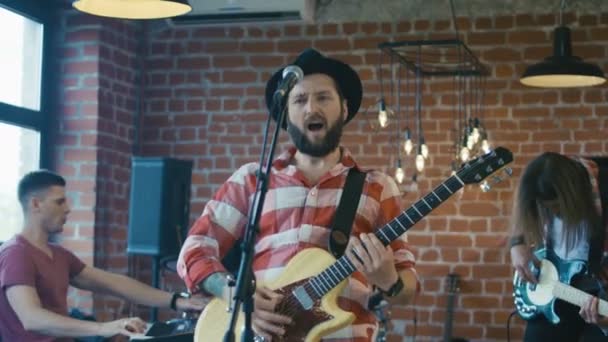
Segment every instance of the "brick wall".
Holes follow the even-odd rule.
[[[487,83],[485,121],[493,144],[507,147],[515,153],[514,178],[497,185],[491,193],[482,193],[473,186],[449,200],[410,231],[410,241],[417,251],[422,291],[414,306],[393,307],[394,329],[392,340],[399,341],[405,332],[412,335],[414,316],[417,322],[416,333],[419,340],[430,340],[442,335],[446,300],[445,275],[454,271],[462,276],[461,287],[456,300],[454,335],[476,340],[506,340],[506,319],[512,310],[509,258],[503,244],[515,181],[525,163],[542,151],[608,156],[608,90],[607,86],[582,90],[547,90],[524,88],[517,80],[526,66],[551,54],[551,32],[558,21],[554,15],[516,15],[458,21],[464,40],[492,71]],[[362,111],[379,97],[376,67],[378,56],[377,44],[383,41],[451,37],[454,33],[448,21],[417,21],[397,23],[354,23],[311,25],[285,24],[156,27],[147,31],[145,59],[145,114],[142,119],[141,152],[146,155],[165,155],[194,160],[191,214],[194,219],[221,183],[242,163],[258,159],[267,111],[262,96],[266,80],[278,65],[286,64],[303,48],[311,46],[352,64],[362,75],[365,95]],[[68,172],[74,192],[83,196],[85,189],[88,203],[79,204],[83,225],[90,232],[86,243],[89,248],[95,235],[95,253],[104,256],[95,263],[118,270],[125,270],[124,242],[128,185],[128,156],[131,151],[136,80],[133,62],[135,48],[128,44],[138,32],[137,27],[103,24],[80,43],[72,39],[85,23],[75,23],[65,28],[65,51],[76,55],[64,60],[64,92],[58,156],[62,170]],[[404,203],[412,203],[449,176],[452,117],[441,98],[450,94],[436,82],[428,85],[423,124],[431,156],[415,188],[410,181],[404,188]],[[346,128],[344,143],[358,158],[362,165],[391,172],[395,161],[389,132],[372,132],[366,117],[361,113]],[[573,29],[574,52],[608,71],[608,14],[577,15],[567,14],[564,21]],[[516,317],[511,337],[520,338],[523,325]],[[79,225],[72,224],[69,236],[78,241]],[[107,90],[114,98],[106,112],[104,95]],[[406,159],[406,175],[413,175],[413,160]],[[87,65],[86,46],[95,51],[90,59],[98,61]],[[96,139],[83,144],[82,137],[93,131]],[[88,95],[98,104],[86,111]],[[86,84],[87,75],[96,75],[97,82]],[[84,126],[90,118],[95,124],[90,128]],[[124,74],[108,72],[102,70],[123,70]],[[66,147],[73,140],[79,148]],[[91,205],[97,207],[94,212],[86,211]],[[99,45],[107,49],[108,54],[102,53]]]
[[[53,129],[54,156],[53,161],[55,169],[65,177],[68,183],[67,188],[72,210],[62,237],[62,243],[79,256],[88,264],[94,264],[95,252],[95,212],[97,204],[96,184],[97,180],[98,157],[97,153],[98,121],[99,110],[98,106],[99,86],[99,27],[96,23],[91,24],[65,12],[61,12],[55,26],[57,30],[54,35],[54,53],[58,59],[53,69],[58,74],[57,81],[56,118]],[[89,312],[93,309],[93,298],[90,293],[73,290],[70,304]]]

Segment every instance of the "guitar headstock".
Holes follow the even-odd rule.
[[[447,275],[446,283],[447,291],[450,294],[454,294],[458,292],[459,290],[460,276],[455,273],[451,273]]]
[[[497,148],[484,155],[476,158],[464,164],[463,167],[455,174],[466,184],[475,184],[484,181],[487,177],[504,168],[505,166],[513,161],[513,156],[510,150],[503,147],[497,147]],[[489,190],[489,185],[485,182],[481,190]],[[502,178],[498,176],[494,176],[494,181],[498,182],[502,180]],[[508,168],[504,170],[510,177],[511,170]]]

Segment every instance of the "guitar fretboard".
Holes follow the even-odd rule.
[[[455,174],[439,185],[432,191],[403,212],[391,221],[374,233],[385,246],[400,236],[465,185],[458,175],[459,174]],[[319,299],[345,279],[355,271],[355,267],[349,258],[343,254],[335,263],[319,274],[309,279],[305,286],[311,288]]]
[[[574,287],[557,281],[554,285],[552,292],[554,297],[558,298],[575,305],[582,307],[589,299],[591,295],[581,290]],[[603,316],[608,316],[608,302],[600,299],[598,306],[598,313]]]

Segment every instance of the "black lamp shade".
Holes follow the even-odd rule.
[[[187,0],[77,0],[72,3],[75,8],[83,12],[99,16],[126,19],[156,19],[174,17],[190,12],[192,9]]]
[[[603,71],[596,65],[584,62],[581,58],[572,55],[571,48],[570,31],[569,27],[562,26],[555,28],[554,35],[554,55],[546,58],[542,62],[529,66],[525,71],[520,81],[524,85],[536,87],[556,88],[569,87],[579,87],[599,85],[606,81]]]

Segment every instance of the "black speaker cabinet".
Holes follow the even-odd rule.
[[[166,158],[132,157],[132,165],[127,253],[132,254],[140,254],[156,256],[164,256],[177,255],[187,233],[189,221],[190,191],[192,168],[192,161]]]

